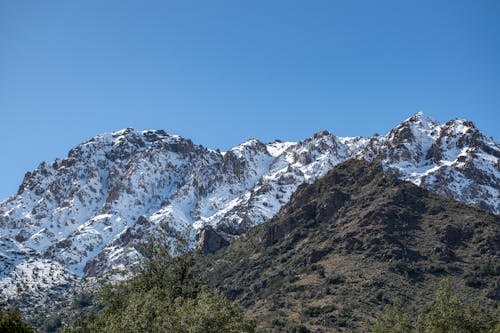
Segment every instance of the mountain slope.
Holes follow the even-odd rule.
[[[161,131],[137,131],[130,129],[97,136],[71,150],[66,158],[42,163],[36,170],[27,173],[17,193],[0,204],[0,286],[5,297],[18,297],[26,290],[17,286],[17,282],[27,285],[28,290],[43,294],[45,290],[67,285],[82,276],[91,277],[122,269],[126,263],[135,261],[138,255],[135,246],[161,222],[177,230],[193,224],[198,230],[209,224],[228,239],[272,218],[302,182],[310,183],[324,175],[334,166],[351,158],[380,161],[385,169],[432,191],[496,213],[500,212],[500,185],[499,144],[484,135],[469,121],[455,120],[441,125],[418,112],[384,136],[340,138],[324,130],[300,142],[274,142],[266,144],[251,139],[223,153],[193,144],[190,140]],[[39,283],[45,279],[51,283]]]
[[[278,332],[286,331],[290,323],[297,322],[316,332],[367,332],[369,323],[387,302],[398,296],[407,304],[423,307],[430,302],[440,279],[450,275],[457,283],[460,290],[472,300],[477,299],[492,312],[500,298],[500,217],[438,196],[383,171],[381,165],[360,160],[351,160],[337,166],[323,178],[310,185],[302,185],[292,196],[290,200],[272,220],[249,231],[226,247],[205,257],[202,267],[213,285],[242,304],[250,315],[258,318],[260,328]]]

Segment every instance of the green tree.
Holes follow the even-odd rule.
[[[404,310],[399,299],[396,299],[392,304],[386,305],[384,309],[384,313],[377,316],[376,323],[372,327],[372,333],[406,333],[414,331],[414,327],[409,320],[408,315]]]
[[[440,284],[435,297],[435,302],[428,313],[425,315],[422,329],[424,333],[473,333],[490,332],[494,324],[492,319],[486,312],[481,310],[478,305],[466,306],[460,296],[456,291],[450,279],[443,279]]]
[[[465,305],[450,279],[442,279],[436,292],[434,304],[432,305],[427,313],[420,313],[418,316],[419,320],[415,323],[411,322],[400,301],[396,300],[393,304],[385,307],[384,313],[378,316],[375,323],[372,327],[372,333],[410,333],[414,332],[423,333],[500,333],[500,317],[495,325],[494,319],[489,315],[487,311],[483,311],[477,304],[473,305]]]
[[[205,281],[197,270],[195,263],[198,252],[190,251],[189,241],[189,232],[183,235],[173,234],[164,227],[148,242],[139,248],[144,258],[139,268],[130,279],[103,287],[97,298],[97,307],[101,310],[83,317],[64,329],[67,333],[108,332],[132,333],[139,332],[168,332],[205,333],[218,332],[222,333],[255,332],[255,323],[244,317],[239,309],[225,297],[217,294],[208,288]]]
[[[500,333],[500,307],[497,311],[497,322],[493,330],[491,331],[494,333]]]
[[[0,333],[34,333],[34,330],[25,323],[22,319],[19,312],[10,310],[4,310],[3,305],[0,304]]]

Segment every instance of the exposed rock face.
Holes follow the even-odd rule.
[[[434,194],[429,191],[384,172],[380,163],[359,160],[350,160],[336,166],[322,178],[311,184],[300,186],[287,203],[270,221],[248,231],[244,236],[233,240],[229,246],[202,258],[200,269],[206,272],[212,285],[242,305],[249,315],[255,316],[261,331],[288,331],[288,324],[295,321],[307,326],[309,332],[368,332],[376,314],[381,313],[386,304],[396,297],[404,299],[405,306],[421,308],[432,300],[440,280],[445,277],[455,282],[460,293],[482,305],[484,311],[495,313],[499,298],[500,254],[500,218],[492,214]]]
[[[197,245],[200,250],[205,254],[212,253],[230,244],[226,239],[216,232],[213,227],[209,226],[205,226],[200,232],[198,238]]]
[[[380,161],[385,170],[439,194],[450,197],[498,214],[500,210],[499,144],[484,135],[469,121],[456,119],[441,125],[420,113],[408,119],[384,136],[340,138],[324,130],[300,142],[275,142],[264,144],[255,139],[249,140],[225,152],[210,149],[194,144],[188,139],[158,131],[136,131],[129,128],[118,132],[96,136],[72,149],[66,158],[41,163],[37,169],[27,173],[17,193],[0,204],[0,287],[4,286],[6,276],[17,274],[24,263],[44,260],[58,265],[70,276],[97,275],[120,268],[137,258],[136,245],[160,224],[179,230],[190,224],[199,230],[208,225],[224,236],[236,236],[273,217],[302,183],[310,183],[326,174],[333,166],[352,158]],[[327,205],[316,212],[319,216],[329,214]],[[344,196],[340,195],[334,199],[342,202]],[[17,296],[16,291],[6,297]]]

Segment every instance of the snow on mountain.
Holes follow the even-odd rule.
[[[392,130],[389,134],[379,140],[377,145],[369,145],[365,151],[358,153],[357,157],[379,158],[386,169],[397,174],[402,178],[440,194],[500,214],[499,188],[500,170],[500,145],[492,139],[482,134],[471,121],[460,119],[455,119],[441,125],[432,119],[421,113],[417,113]]]
[[[97,136],[72,149],[66,158],[40,164],[36,170],[27,173],[17,193],[0,204],[0,287],[8,298],[22,293],[13,286],[21,279],[31,288],[41,279],[51,283],[39,284],[41,290],[60,285],[66,285],[78,276],[97,276],[115,269],[122,269],[124,264],[138,258],[135,246],[160,224],[166,224],[174,230],[181,230],[190,224],[199,229],[209,224],[227,237],[237,236],[252,226],[268,221],[287,201],[300,184],[313,181],[327,172],[335,165],[353,157],[380,161],[386,169],[402,178],[441,194],[500,214],[499,185],[500,173],[500,145],[480,132],[471,121],[457,119],[441,124],[418,112],[383,136],[340,138],[324,130],[300,142],[274,142],[265,144],[253,138],[225,152],[215,151],[193,143],[188,139],[158,131],[136,131],[132,129]]]

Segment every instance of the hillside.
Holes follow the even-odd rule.
[[[290,200],[271,221],[253,229],[213,254],[205,256],[202,266],[212,284],[245,307],[249,315],[258,318],[260,329],[281,332],[300,324],[315,332],[366,332],[376,313],[381,312],[385,304],[398,297],[411,307],[425,308],[432,300],[439,281],[444,277],[451,277],[456,283],[461,293],[493,312],[500,299],[500,219],[495,215],[443,198],[383,171],[380,164],[356,160],[351,160],[337,166],[324,177],[310,185],[301,185]]]
[[[19,299],[28,309],[58,297],[85,278],[97,278],[126,269],[127,265],[136,263],[139,257],[136,247],[161,225],[166,224],[173,230],[182,231],[189,225],[199,230],[209,226],[226,239],[234,238],[251,228],[270,220],[288,201],[291,195],[301,184],[314,182],[338,164],[352,158],[380,162],[384,169],[403,179],[446,197],[452,198],[497,214],[500,210],[500,166],[499,162],[500,150],[498,143],[484,134],[470,121],[455,118],[441,125],[420,112],[404,121],[386,134],[369,137],[339,137],[327,131],[321,131],[299,142],[276,141],[265,144],[253,138],[224,152],[203,147],[188,139],[159,130],[139,131],[128,129],[96,136],[70,150],[67,157],[42,163],[34,170],[26,173],[17,193],[0,203],[0,291],[10,304]]]

